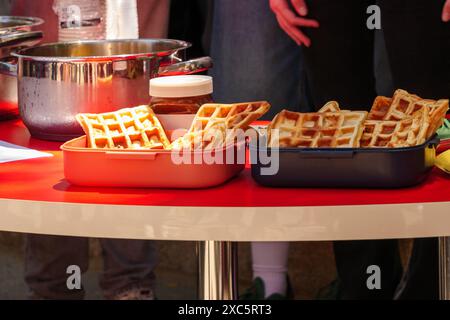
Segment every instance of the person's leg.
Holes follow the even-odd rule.
[[[441,22],[441,15],[445,0],[430,1],[426,0],[379,0],[382,13],[382,25],[386,41],[387,50],[393,75],[394,86],[422,96],[422,97],[435,99],[446,98],[450,97],[450,23]],[[438,278],[438,239],[416,239],[414,243],[413,252],[406,272],[396,295],[397,299],[437,299],[439,291]]]
[[[398,248],[397,240],[380,240],[376,241],[352,241],[334,242],[334,250],[338,275],[340,282],[340,299],[392,299],[401,277],[402,271]],[[376,266],[380,268],[381,276],[381,290],[370,290],[367,285],[367,279],[371,276],[367,272],[369,266]]]
[[[214,99],[220,103],[228,103],[261,100],[268,100],[272,106],[271,110],[265,115],[265,119],[270,120],[283,109],[306,112],[311,110],[310,103],[305,99],[304,88],[304,73],[302,69],[302,55],[301,50],[279,27],[274,14],[270,10],[269,1],[253,0],[215,0],[212,38],[211,55],[215,63],[214,68],[209,72],[214,78]]]
[[[11,1],[9,0],[0,0],[0,15],[10,15],[11,5]]]
[[[387,51],[395,87],[404,89],[427,98],[448,98],[450,94],[450,23],[441,22],[441,15],[445,0],[379,0],[382,16],[382,26],[385,37]]]
[[[68,267],[74,265],[79,266],[83,273],[88,269],[88,239],[84,238],[60,237],[52,236],[26,235],[25,263],[25,280],[31,291],[30,298],[35,299],[62,300],[78,300],[84,298],[84,290],[69,290],[67,286],[67,280],[70,275],[66,273]]]
[[[154,299],[154,294],[153,290],[155,279],[154,270],[157,264],[157,250],[155,242],[151,241],[131,240],[117,240],[101,239],[100,242],[103,250],[104,266],[104,271],[100,278],[100,285],[106,298],[109,299]]]
[[[413,300],[418,299],[435,300],[439,300],[439,273],[438,238],[432,238],[428,239],[415,239],[412,253],[408,267],[403,277],[395,295],[395,299],[400,300]]]
[[[210,73],[214,78],[214,84],[215,88],[214,97],[217,102],[230,103],[244,101],[267,100],[271,103],[272,107],[269,113],[265,115],[265,119],[270,120],[283,109],[306,112],[311,110],[311,105],[306,94],[306,88],[301,49],[281,30],[269,6],[269,1],[253,0],[216,0],[214,6],[214,12],[212,34],[211,55],[215,63],[214,67]],[[266,296],[276,292],[285,294],[287,285],[287,262],[289,243],[258,243],[252,245],[253,264],[254,277],[261,277],[266,283]]]
[[[306,31],[311,40],[312,44],[310,48],[304,48],[304,53],[307,76],[316,109],[322,107],[327,101],[334,100],[338,101],[344,109],[369,110],[376,95],[376,91],[374,71],[374,34],[366,26],[367,16],[366,11],[371,1],[361,1],[345,0],[341,1],[325,0],[313,0],[308,2],[310,17],[319,21],[320,25],[319,29],[310,29]],[[350,241],[333,243],[340,286],[340,298],[344,299],[373,298],[392,298],[396,286],[401,275],[401,268],[398,250],[397,241]],[[367,288],[366,282],[368,277],[367,268],[372,265],[378,265],[382,270],[382,289],[372,291]]]
[[[314,0],[307,2],[309,10],[309,17],[318,20],[320,27],[316,29],[312,28],[304,30],[310,38],[312,45],[308,48],[303,48],[308,83],[316,110],[320,109],[325,103],[331,100],[339,101],[343,108],[353,110],[369,110],[376,95],[373,67],[374,56],[373,51],[373,45],[374,41],[373,32],[368,29],[366,25],[368,1],[362,1],[344,0],[340,1],[328,0]]]
[[[263,280],[265,288],[265,298],[275,294],[287,295],[288,260],[289,248],[289,243],[285,242],[281,242],[277,243],[273,242],[263,242],[259,243],[252,243],[252,257],[253,275],[254,279],[259,278]]]

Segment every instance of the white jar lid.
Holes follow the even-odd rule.
[[[150,96],[154,97],[169,98],[192,97],[213,94],[213,82],[212,77],[208,76],[194,75],[186,75],[184,76],[172,76],[156,78],[150,80]]]

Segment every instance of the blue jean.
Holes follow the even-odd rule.
[[[27,235],[26,242],[25,271],[25,280],[34,296],[45,299],[54,300],[78,300],[84,298],[85,290],[68,290],[66,283],[69,276],[66,272],[67,268],[72,265],[79,266],[82,272],[87,271],[89,263],[89,238],[83,238],[31,235]],[[104,270],[100,276],[100,286],[106,299],[111,299],[127,291],[135,289],[149,290],[153,288],[155,277],[153,271],[157,263],[157,252],[154,242],[148,241],[99,239],[102,249]]]
[[[283,109],[306,112],[312,110],[306,95],[307,89],[303,70],[301,49],[279,27],[275,17],[270,9],[268,0],[215,0],[212,36],[211,54],[215,64],[210,73],[214,78],[214,98],[216,102],[225,103],[264,100],[268,100],[272,106],[270,113],[266,114],[265,119],[271,119]]]

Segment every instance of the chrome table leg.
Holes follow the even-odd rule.
[[[440,237],[439,240],[439,265],[440,269],[439,272],[440,294],[440,300],[450,300],[450,237]]]
[[[238,300],[237,277],[237,243],[232,242],[212,241],[198,242],[197,248],[198,260],[198,297],[202,300]]]

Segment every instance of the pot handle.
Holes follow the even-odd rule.
[[[6,57],[8,58],[4,58],[0,59],[0,74],[10,76],[17,77],[17,65],[18,59],[14,57]]]
[[[32,47],[40,43],[43,37],[43,32],[39,31],[19,31],[0,36],[0,48],[8,48],[15,51],[19,50],[23,48]]]
[[[205,71],[213,67],[213,62],[212,58],[208,57],[203,57],[194,59],[166,66],[160,67],[158,72],[158,76],[166,76],[185,75],[197,73]]]

